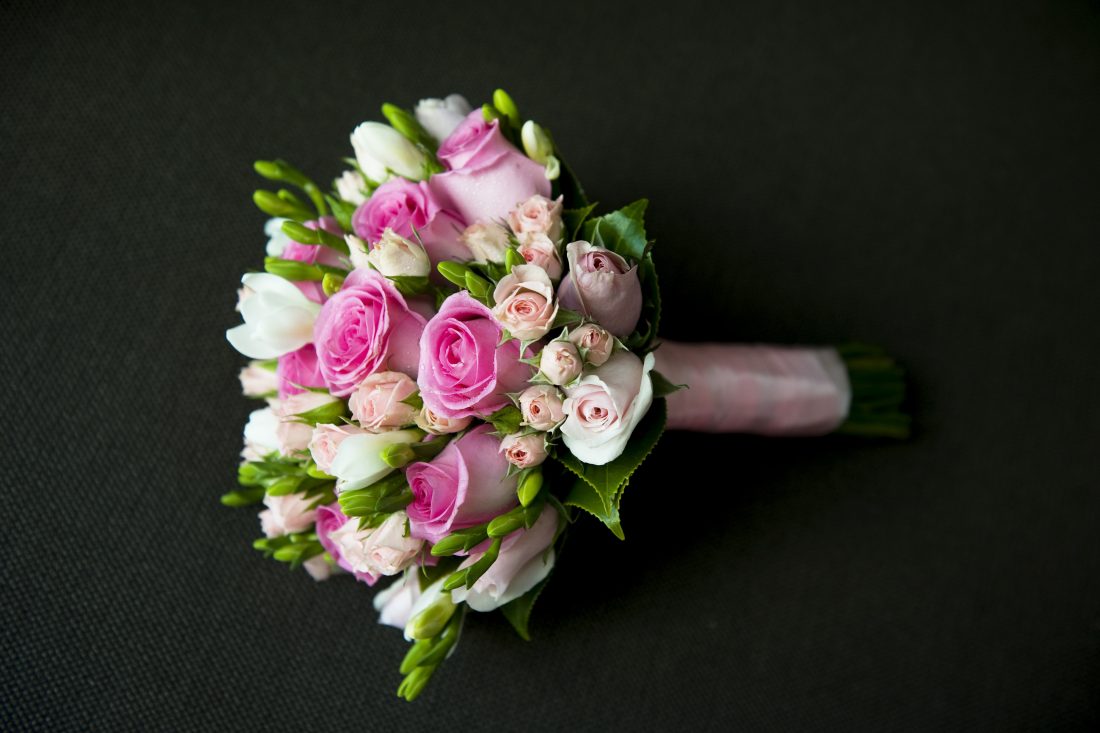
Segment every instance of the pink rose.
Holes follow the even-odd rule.
[[[283,259],[297,261],[309,264],[320,264],[340,267],[344,266],[338,253],[333,249],[320,245],[303,244],[288,238],[280,256]],[[315,281],[295,281],[294,284],[311,300],[318,303],[324,302],[325,297],[321,282]],[[343,231],[334,217],[324,217],[319,220],[307,221],[304,225],[308,228],[314,230],[320,229],[343,238]]]
[[[349,561],[344,557],[342,549],[348,535],[354,533],[357,528],[358,520],[353,520],[342,513],[338,501],[329,505],[318,507],[316,514],[316,525],[315,530],[319,541],[340,568],[354,575],[356,579],[371,585],[375,584],[378,579],[378,575],[374,573],[355,570]]]
[[[531,265],[518,265],[512,268],[512,272],[501,279],[494,290],[494,303],[493,314],[510,333],[512,337],[525,341],[537,340],[547,333],[556,317],[558,309],[554,303],[553,288],[550,278],[542,268]]]
[[[531,160],[503,137],[497,120],[485,122],[481,109],[470,112],[466,118],[439,147],[438,157],[451,170],[431,176],[427,184],[440,202],[468,222],[493,221],[503,218],[519,203],[536,194],[549,197],[551,187],[542,166]]]
[[[321,373],[315,348],[312,344],[307,344],[298,350],[285,354],[278,358],[276,373],[278,380],[278,392],[280,399],[306,391],[304,388],[315,387],[326,387],[325,381]]]
[[[313,428],[309,443],[307,447],[318,469],[327,474],[332,475],[332,467],[337,455],[339,447],[347,437],[366,433],[368,431],[349,425],[320,424]]]
[[[547,452],[544,433],[530,433],[528,434],[514,434],[504,437],[501,442],[501,451],[509,462],[515,466],[522,469],[531,467],[541,464],[547,457]]]
[[[556,280],[561,277],[563,267],[558,247],[546,234],[539,232],[520,234],[517,251],[528,264],[538,266],[544,269],[552,280]]]
[[[631,435],[652,404],[653,390],[650,375],[654,362],[653,353],[647,354],[644,361],[630,351],[620,350],[613,353],[606,363],[593,372],[585,374],[575,385],[566,389],[567,398],[562,406],[566,417],[560,428],[564,444],[579,460],[592,465],[604,465],[621,455]]]
[[[296,416],[336,401],[331,395],[312,392],[300,392],[281,401],[276,411],[280,421],[276,429],[276,435],[281,455],[288,456],[306,451],[312,437],[313,429],[311,425],[298,421]]]
[[[544,234],[553,242],[559,242],[562,232],[562,197],[552,200],[536,194],[515,207],[509,214],[509,222],[513,231],[517,236],[529,233],[539,233]]]
[[[342,555],[354,571],[386,576],[395,575],[411,565],[423,547],[423,540],[404,535],[408,516],[403,510],[390,514],[378,527],[361,529],[355,526],[344,525],[333,537],[340,548]]]
[[[452,591],[452,599],[455,603],[466,602],[471,609],[481,612],[491,611],[527,593],[546,577],[554,566],[555,556],[551,546],[556,535],[558,524],[558,512],[547,504],[530,529],[521,529],[507,536],[502,543],[497,559],[469,590],[463,587]],[[466,568],[480,560],[488,546],[487,542],[479,545],[459,567]]]
[[[520,361],[519,343],[511,341],[499,347],[503,329],[488,308],[462,291],[446,298],[438,312],[425,327],[420,342],[420,366],[418,382],[425,405],[438,415],[449,418],[487,415],[509,403],[508,393],[517,391],[527,384],[531,369]]]
[[[569,339],[580,351],[586,363],[597,367],[605,363],[610,356],[615,346],[614,339],[608,331],[595,324],[584,324],[569,333]]]
[[[522,392],[518,399],[523,418],[523,424],[537,430],[546,431],[553,429],[564,419],[562,398],[559,392],[555,387],[547,385],[533,385]]]
[[[253,361],[242,369],[239,375],[243,396],[258,398],[268,396],[278,391],[279,381],[275,371],[267,368],[257,361]]]
[[[631,266],[618,254],[583,241],[578,241],[567,245],[567,257],[570,271],[562,283],[558,293],[562,307],[580,312],[596,321],[615,336],[626,337],[634,330],[641,312],[642,294],[636,266]]]
[[[539,364],[540,372],[554,385],[565,385],[575,380],[580,374],[583,368],[583,361],[576,347],[569,341],[555,340],[546,345],[541,352]]]
[[[288,534],[304,532],[312,527],[315,520],[316,510],[309,508],[314,499],[308,498],[301,494],[294,493],[281,496],[264,496],[263,503],[267,508],[259,514],[264,535],[269,538]]]
[[[443,205],[425,182],[415,183],[402,178],[394,178],[378,187],[367,201],[357,208],[352,219],[353,229],[358,236],[372,244],[379,242],[387,228],[412,241],[420,240],[433,263],[448,259],[469,260],[470,254],[458,238],[465,225],[462,217]]]
[[[409,465],[406,474],[414,497],[407,509],[412,535],[434,544],[453,531],[483,523],[516,505],[517,477],[508,475],[508,462],[500,452],[500,440],[491,434],[492,426],[482,424],[448,444],[432,462],[418,462]]]
[[[358,421],[364,429],[374,432],[379,432],[398,429],[414,422],[417,411],[414,406],[401,402],[417,391],[416,383],[404,373],[387,371],[375,373],[362,382],[352,394],[349,400],[349,408],[354,419]]]
[[[472,421],[473,417],[451,418],[443,417],[425,405],[416,416],[415,421],[418,427],[427,432],[439,435],[456,433],[466,429]]]
[[[341,289],[324,304],[314,325],[314,337],[321,373],[334,395],[343,396],[351,393],[359,383],[375,372],[390,369],[416,375],[419,359],[419,340],[425,324],[424,317],[411,310],[403,297],[387,279],[373,270],[355,269],[345,280]]]

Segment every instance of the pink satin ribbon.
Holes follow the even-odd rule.
[[[773,436],[811,436],[832,432],[846,419],[850,403],[851,394],[845,365],[835,350],[826,348],[796,348],[759,345],[688,344],[665,341],[656,351],[656,370],[674,384],[686,384],[690,387],[667,396],[668,428],[701,432],[728,433],[748,433]]]

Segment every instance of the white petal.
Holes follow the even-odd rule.
[[[256,339],[253,333],[254,327],[248,324],[243,324],[226,331],[226,338],[233,347],[244,356],[255,359],[269,359],[276,358],[288,352],[283,352],[264,341]]]

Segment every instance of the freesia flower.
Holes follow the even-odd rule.
[[[443,99],[429,98],[420,100],[415,109],[415,115],[418,122],[438,141],[446,139],[471,111],[470,103],[460,94],[452,94]]]
[[[419,180],[425,177],[427,159],[424,153],[398,131],[386,124],[378,122],[363,122],[351,133],[351,140],[359,167],[372,181],[379,183],[387,180],[391,173],[413,180]]]
[[[245,323],[226,331],[226,338],[235,349],[244,355],[254,359],[272,359],[300,348],[312,339],[314,322],[321,309],[320,305],[309,300],[295,285],[280,277],[267,273],[249,273],[242,277],[242,285],[254,293],[241,303],[241,313]]]
[[[339,492],[366,487],[390,473],[393,469],[381,459],[380,454],[383,448],[393,444],[418,442],[422,435],[417,431],[409,430],[378,433],[366,433],[347,436],[341,441],[332,464],[329,473],[337,478],[336,490]]]

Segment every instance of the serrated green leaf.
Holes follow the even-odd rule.
[[[530,616],[534,605],[540,594],[548,582],[552,574],[552,569],[549,574],[533,588],[522,596],[506,604],[499,609],[522,639],[530,642],[529,624]]]
[[[650,375],[653,387],[653,392],[655,397],[664,397],[678,391],[689,387],[689,385],[683,384],[674,384],[660,373],[655,370],[651,370]]]
[[[594,239],[600,239],[604,247],[636,262],[640,262],[646,253],[648,244],[644,224],[644,216],[648,203],[647,199],[640,199],[620,209],[588,221],[583,225],[584,239],[594,243]]]
[[[663,398],[655,398],[648,412],[636,428],[622,454],[602,467],[584,463],[563,448],[555,455],[559,461],[593,491],[586,491],[581,485],[575,485],[566,500],[565,504],[579,507],[599,518],[617,536],[622,538],[622,530],[619,524],[619,505],[625,484],[653,449],[662,435],[666,420],[666,406]]]
[[[657,337],[661,311],[661,301],[656,269],[650,253],[638,265],[639,281],[642,289],[643,303],[641,313],[634,333],[626,339],[625,345],[632,350],[646,350]]]
[[[565,209],[562,213],[563,224],[569,236],[565,242],[575,241],[580,230],[582,226],[597,206],[596,202],[574,209]]]

